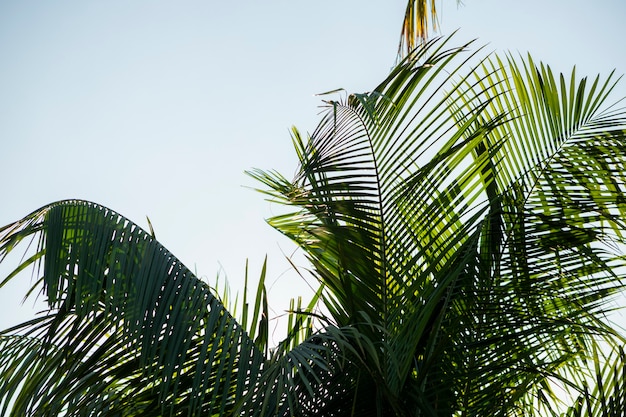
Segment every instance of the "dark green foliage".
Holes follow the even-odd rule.
[[[235,321],[207,284],[197,278],[149,234],[115,212],[92,203],[73,200],[51,204],[0,230],[0,260],[26,238],[37,238],[37,248],[18,267],[18,272],[32,265],[47,298],[49,311],[35,320],[2,333],[0,340],[0,404],[8,415],[128,416],[153,415],[342,416],[515,416],[543,415],[596,416],[624,414],[623,338],[604,319],[612,300],[623,289],[626,173],[626,113],[606,103],[615,81],[552,75],[551,69],[528,59],[487,57],[465,52],[472,44],[452,48],[448,37],[425,43],[402,62],[371,92],[344,96],[329,102],[318,128],[307,138],[294,129],[293,138],[300,165],[291,181],[276,172],[252,171],[270,197],[290,209],[268,221],[302,248],[320,287],[308,305],[295,304],[284,340],[270,350],[267,330],[268,312],[263,270],[252,310],[244,296],[242,317]]]

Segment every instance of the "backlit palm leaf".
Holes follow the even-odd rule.
[[[438,14],[435,0],[408,0],[402,27],[400,43],[398,49],[398,55],[402,57],[408,56],[417,46],[426,42],[431,34],[431,32],[436,32],[438,23],[437,18]],[[457,6],[461,1],[457,0]]]
[[[245,306],[240,326],[208,289],[146,232],[105,207],[78,201],[54,203],[0,230],[0,257],[32,235],[39,244],[17,271],[33,264],[52,311],[0,337],[0,399],[18,415],[69,415],[462,416],[530,415],[558,411],[560,386],[578,401],[568,412],[619,413],[621,397],[616,393],[626,382],[619,359],[600,354],[605,346],[618,351],[622,340],[602,319],[610,300],[623,286],[623,258],[626,114],[605,104],[614,82],[553,76],[549,69],[532,61],[492,58],[474,63],[478,53],[464,53],[471,44],[450,48],[450,38],[427,42],[413,52],[373,91],[329,101],[321,122],[310,138],[292,134],[301,165],[292,181],[275,172],[252,171],[253,176],[269,187],[268,195],[296,210],[270,219],[270,223],[303,248],[320,287],[311,305],[292,314],[287,339],[268,352],[262,277],[250,324]],[[318,331],[312,330],[310,310],[318,296],[325,304]],[[596,388],[587,387],[606,378],[612,381]],[[596,375],[587,371],[593,359]]]
[[[596,81],[589,90],[574,77],[557,85],[548,69],[527,60],[520,65],[510,59],[507,66],[496,57],[470,68],[461,48],[446,48],[447,39],[428,42],[397,67],[384,82],[370,93],[350,95],[340,101],[330,101],[323,120],[308,141],[293,131],[301,167],[292,182],[273,172],[255,171],[251,174],[271,188],[268,192],[275,199],[300,210],[270,219],[270,223],[298,243],[311,261],[313,274],[325,288],[323,297],[333,324],[355,328],[377,347],[370,357],[353,357],[353,382],[327,391],[352,390],[353,412],[375,415],[513,415],[527,403],[526,413],[539,408],[531,399],[551,380],[563,379],[563,370],[582,369],[579,362],[602,341],[617,343],[612,331],[600,319],[610,297],[622,288],[621,256],[623,199],[626,118],[623,112],[603,110],[612,81]],[[380,363],[380,367],[364,369],[360,363]]]
[[[411,0],[408,1],[402,28],[401,39],[398,52],[403,55],[409,53],[417,47],[419,43],[427,40],[429,33],[429,18],[432,25],[432,30],[436,30],[437,26],[437,21],[436,0]]]

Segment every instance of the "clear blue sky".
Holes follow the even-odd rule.
[[[149,215],[159,240],[188,266],[211,281],[222,266],[235,288],[241,286],[245,258],[250,258],[253,275],[258,271],[266,252],[270,263],[271,303],[279,314],[287,305],[287,299],[304,291],[305,287],[281,256],[293,252],[293,246],[263,222],[275,209],[261,195],[247,188],[256,185],[242,172],[253,167],[276,169],[289,176],[297,166],[288,130],[294,124],[304,132],[314,130],[320,101],[314,94],[342,87],[352,92],[368,91],[385,77],[394,62],[405,1],[397,0],[245,1],[241,2],[193,1],[58,1],[5,1],[0,3],[0,144],[2,189],[0,225],[10,223],[46,203],[67,198],[88,199],[112,208],[145,227]],[[580,75],[608,74],[614,67],[618,74],[626,73],[626,3],[622,0],[466,0],[458,9],[454,0],[439,1],[442,35],[460,28],[458,42],[476,38],[490,50],[529,53],[560,71],[569,71],[575,64]],[[30,277],[24,274],[22,282],[0,290],[0,328],[21,318],[14,312]],[[626,95],[626,81],[616,91],[615,99]]]

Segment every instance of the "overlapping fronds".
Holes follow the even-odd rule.
[[[50,309],[43,315],[0,336],[0,395],[3,415],[22,415],[40,416],[61,415],[71,416],[102,415],[225,415],[236,410],[245,392],[257,382],[264,360],[262,351],[222,305],[205,283],[198,279],[170,253],[142,229],[113,211],[95,204],[81,201],[63,201],[45,207],[0,231],[0,256],[4,256],[24,239],[35,238],[39,246],[30,259],[19,265],[20,270],[34,263]]]
[[[273,350],[267,349],[267,310],[262,275],[250,321],[246,298],[239,325],[202,281],[198,280],[150,235],[109,209],[87,202],[71,201],[52,204],[0,230],[0,258],[32,235],[38,246],[15,271],[34,265],[51,311],[0,336],[0,396],[5,412],[10,404],[15,415],[80,415],[437,416],[527,416],[564,411],[572,416],[617,415],[624,410],[623,338],[603,319],[614,296],[623,290],[626,198],[626,113],[608,101],[615,83],[612,78],[579,79],[575,74],[554,76],[551,69],[528,58],[479,58],[480,50],[467,54],[472,43],[453,48],[450,37],[424,42],[369,93],[347,95],[328,102],[319,127],[306,139],[294,128],[293,138],[300,165],[293,180],[276,172],[252,171],[251,175],[270,188],[264,192],[293,210],[268,222],[303,248],[320,287],[308,306],[293,305],[287,337]],[[325,307],[313,314],[311,309],[319,297]],[[574,404],[563,403],[560,393],[568,392]],[[310,321],[318,317],[321,328],[315,332]]]
[[[327,102],[327,111],[318,127],[307,140],[294,130],[293,138],[301,165],[292,181],[275,172],[252,171],[252,175],[270,188],[267,192],[274,200],[296,207],[296,211],[272,218],[268,222],[299,244],[311,262],[313,274],[324,287],[323,297],[331,321],[340,328],[349,325],[377,346],[374,357],[356,357],[352,369],[359,382],[337,390],[352,389],[353,412],[366,404],[374,415],[514,415],[525,404],[538,404],[532,400],[550,380],[563,380],[566,371],[584,372],[580,362],[602,344],[615,345],[621,340],[601,319],[612,296],[623,288],[624,185],[626,181],[625,113],[606,104],[614,81],[597,79],[589,85],[575,76],[554,79],[550,69],[528,60],[490,58],[471,67],[467,47],[449,48],[449,39],[439,39],[426,43],[393,70],[389,77],[373,91]],[[366,371],[358,362],[381,364]]]
[[[608,355],[597,351],[587,360],[586,364],[589,371],[589,379],[583,382],[584,390],[578,396],[574,404],[567,410],[566,417],[616,417],[623,416],[626,409],[626,357],[622,346],[616,350],[610,351]]]

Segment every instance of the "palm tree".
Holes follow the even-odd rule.
[[[600,357],[600,339],[616,350],[623,339],[601,320],[608,298],[622,287],[624,212],[624,139],[626,120],[623,110],[602,110],[614,81],[577,79],[575,75],[555,78],[549,68],[528,60],[490,58],[479,62],[464,76],[463,47],[447,49],[445,39],[422,46],[371,93],[350,95],[338,101],[329,101],[327,114],[309,140],[293,131],[301,168],[291,182],[279,174],[255,171],[253,175],[268,186],[271,197],[298,210],[269,220],[271,224],[301,246],[313,266],[313,274],[324,288],[322,296],[331,322],[341,328],[354,328],[375,347],[354,360],[350,381],[328,392],[348,392],[359,415],[443,415],[530,415],[532,411],[555,406],[560,399],[551,382],[582,393],[579,401],[592,403],[584,361]],[[624,404],[622,365],[614,369],[617,380],[612,404]]]
[[[320,285],[310,304],[294,306],[285,339],[276,347],[268,346],[263,274],[251,309],[245,300],[238,321],[220,301],[216,291],[197,278],[147,232],[108,208],[82,201],[63,201],[46,206],[0,230],[0,261],[24,241],[37,240],[3,284],[31,266],[38,278],[31,292],[43,291],[50,309],[32,321],[3,332],[0,339],[0,403],[3,415],[185,416],[192,415],[317,416],[483,416],[552,415],[560,410],[569,415],[622,415],[626,402],[626,377],[621,336],[603,317],[622,288],[626,170],[626,113],[607,102],[615,80],[553,75],[551,69],[528,58],[480,57],[480,49],[468,54],[473,43],[451,47],[451,37],[426,41],[399,64],[381,84],[366,94],[345,94],[326,102],[326,111],[317,129],[308,137],[292,131],[300,168],[291,180],[273,171],[251,170],[271,199],[289,207],[268,222],[300,246],[310,262],[309,272]]]

